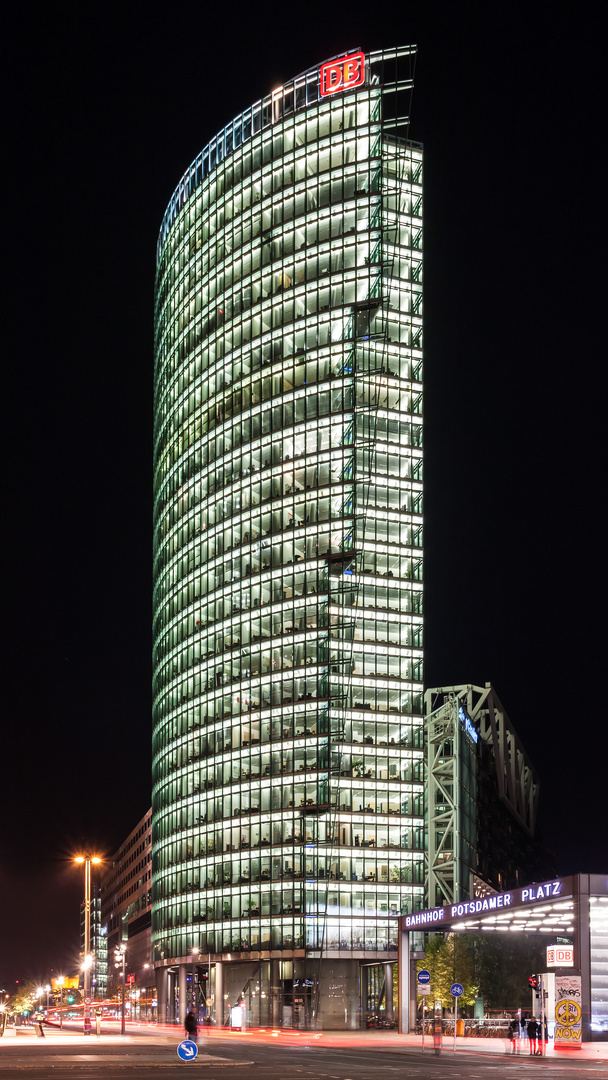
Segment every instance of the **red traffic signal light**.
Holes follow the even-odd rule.
[[[529,984],[532,989],[537,990],[539,989],[539,977],[536,975],[531,975],[528,979]]]

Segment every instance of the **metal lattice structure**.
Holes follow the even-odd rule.
[[[477,891],[476,872],[478,859],[477,810],[477,777],[479,754],[484,744],[489,749],[499,799],[527,836],[533,838],[536,824],[539,784],[523,745],[493,687],[488,683],[484,688],[468,684],[427,690],[425,696],[427,787],[427,893],[429,905],[451,903],[472,895]]]

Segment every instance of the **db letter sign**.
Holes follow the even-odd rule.
[[[330,61],[321,65],[320,72],[320,96],[325,96],[351,89],[364,83],[365,75],[365,57],[363,52],[358,52],[334,61]]]
[[[551,945],[547,947],[547,967],[574,967],[574,949],[572,945]]]

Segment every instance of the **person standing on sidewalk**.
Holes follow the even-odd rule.
[[[530,1055],[535,1055],[537,1051],[537,1043],[538,1027],[536,1019],[533,1017],[527,1022],[527,1032],[530,1049]]]
[[[193,1011],[190,1009],[185,1018],[185,1030],[186,1038],[194,1042],[198,1045],[198,1026],[196,1017]]]
[[[509,1036],[511,1048],[511,1053],[515,1054],[517,1048],[516,1041],[519,1034],[519,1022],[517,1018],[513,1018],[509,1024]]]

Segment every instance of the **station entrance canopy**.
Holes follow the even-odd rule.
[[[416,959],[424,957],[422,952],[410,952],[411,934],[434,932],[488,933],[535,933],[548,936],[547,944],[554,944],[551,938],[566,936],[573,940],[573,953],[569,965],[570,974],[580,974],[583,1039],[607,1037],[608,1031],[608,875],[579,874],[519,887],[508,891],[480,896],[401,916],[399,922],[399,1030],[406,1033],[414,1025],[416,1013]]]

